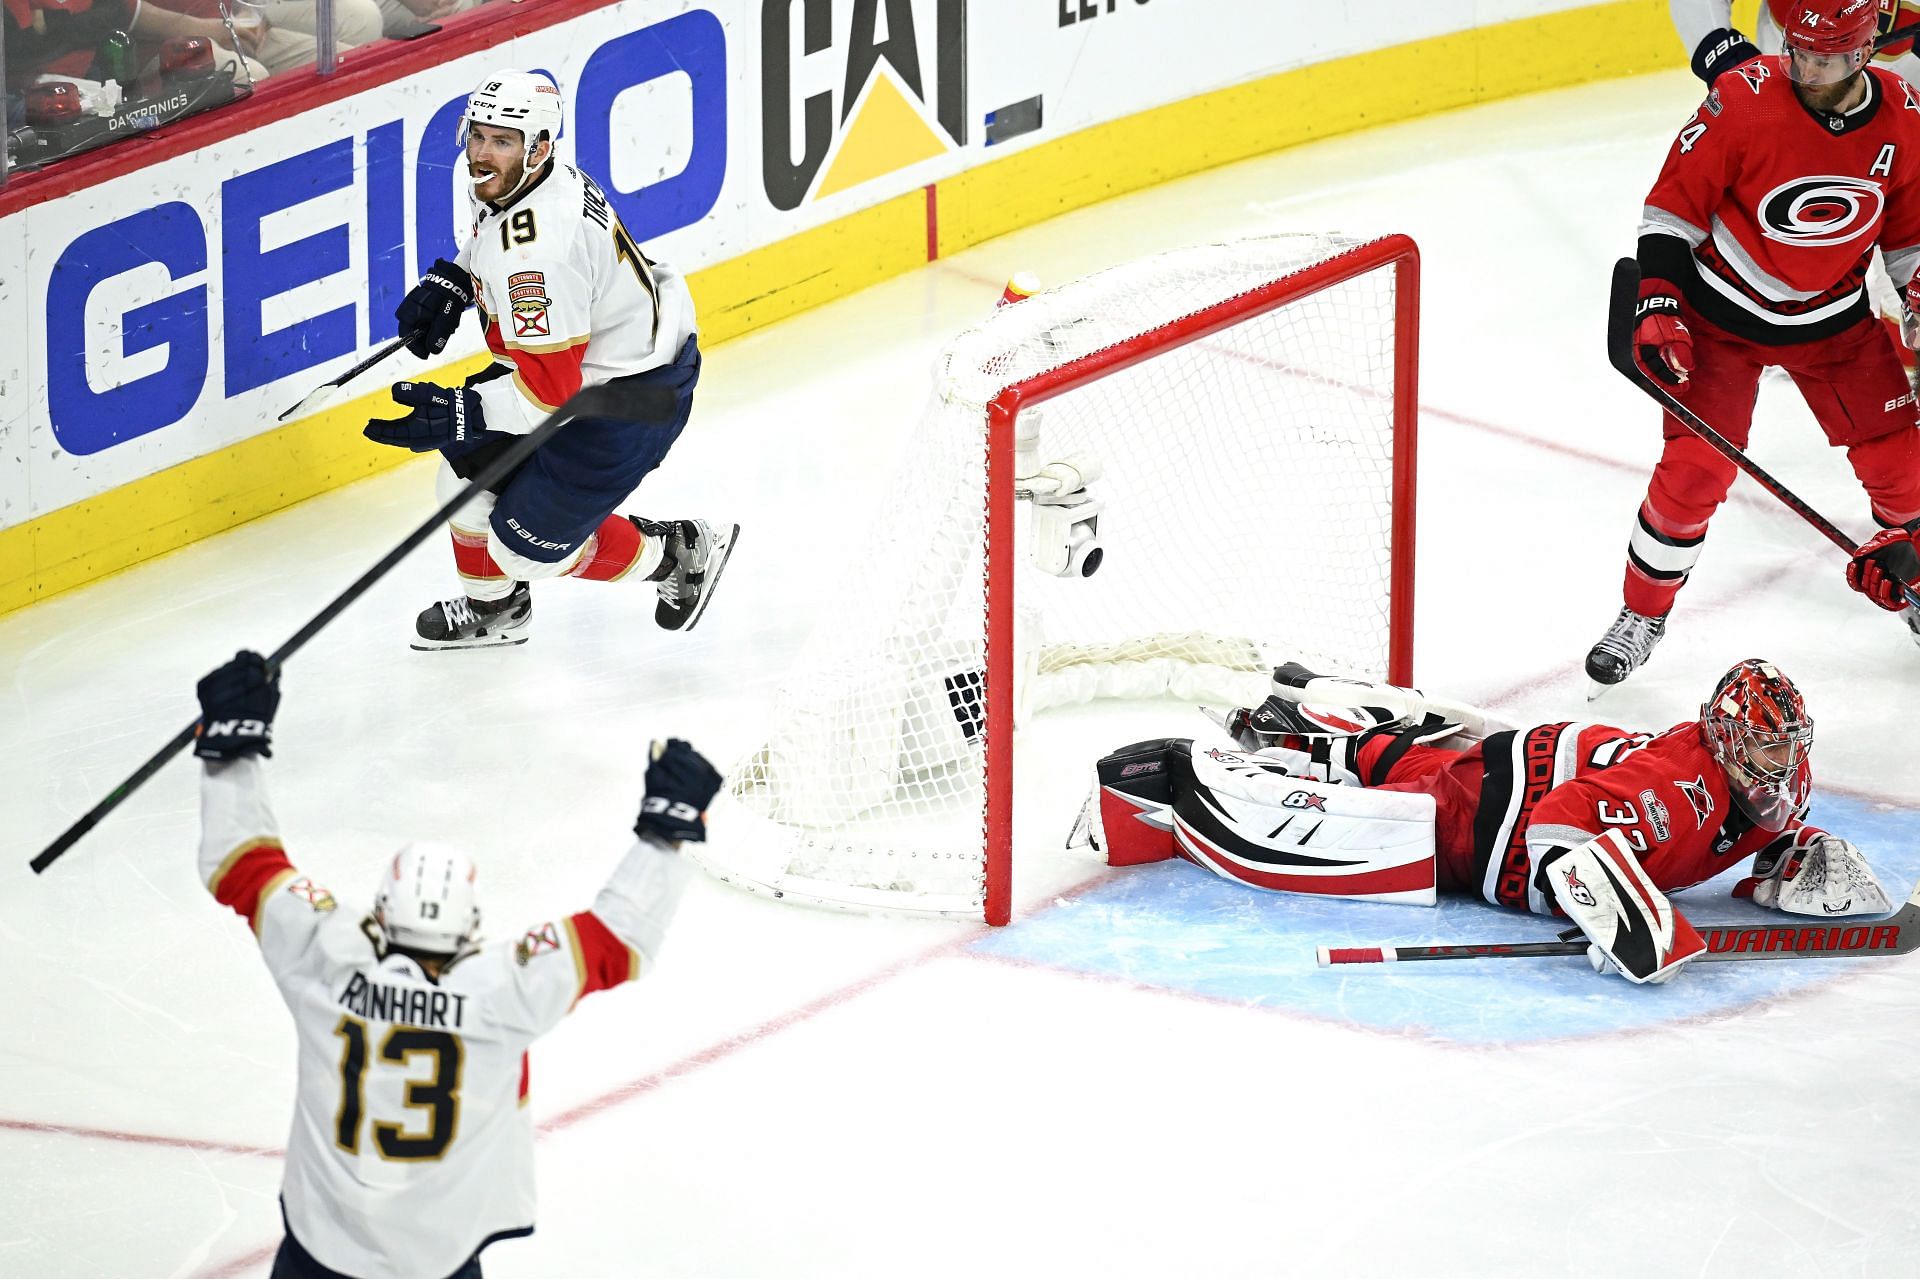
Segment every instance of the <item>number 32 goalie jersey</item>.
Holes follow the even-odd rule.
[[[597,183],[574,167],[554,162],[526,191],[501,209],[475,200],[473,229],[459,262],[473,277],[489,351],[512,375],[473,383],[489,430],[525,434],[581,388],[670,364],[696,329],[694,306],[683,279],[670,266],[649,260],[625,228]]]
[[[216,898],[246,919],[295,1023],[299,1045],[297,1095],[281,1195],[292,1235],[323,1265],[362,1279],[413,1279],[450,1274],[488,1242],[532,1232],[535,1210],[533,1128],[528,1106],[527,1047],[563,1019],[580,997],[634,979],[653,959],[690,872],[677,855],[636,842],[588,911],[530,929],[514,941],[489,943],[449,964],[435,983],[404,955],[379,957],[369,933],[371,920],[337,908],[333,895],[293,868],[279,842],[258,760],[242,759],[205,768],[200,873]]]
[[[1695,312],[1738,337],[1773,345],[1812,341],[1836,335],[1868,315],[1864,283],[1873,247],[1879,244],[1895,286],[1904,287],[1920,263],[1920,100],[1909,83],[1879,67],[1866,68],[1867,95],[1863,105],[1845,116],[1819,116],[1801,104],[1777,57],[1759,59],[1720,76],[1703,104],[1681,130],[1647,199],[1640,231],[1642,272],[1678,284]]]

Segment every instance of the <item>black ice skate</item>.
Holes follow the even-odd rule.
[[[1920,645],[1920,610],[1910,606],[1903,611],[1902,616],[1916,645]]]
[[[483,601],[462,596],[434,604],[419,614],[412,648],[422,651],[522,644],[527,641],[531,612],[531,596],[528,582],[516,582],[511,594],[499,601]]]
[[[1664,633],[1665,617],[1649,617],[1623,607],[1619,615],[1586,657],[1585,670],[1592,683],[1589,693],[1590,701],[1624,680],[1645,663]]]
[[[658,580],[659,603],[656,608],[656,623],[667,630],[691,630],[705,611],[738,537],[741,526],[735,524],[718,531],[701,519],[673,521],[665,549],[665,576]]]

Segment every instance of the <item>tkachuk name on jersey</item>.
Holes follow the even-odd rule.
[[[408,987],[397,987],[369,981],[362,973],[354,973],[337,1001],[342,1007],[364,1018],[428,1028],[461,1029],[466,995]]]

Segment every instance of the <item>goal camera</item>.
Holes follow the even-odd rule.
[[[1064,577],[1091,577],[1100,567],[1105,554],[1098,533],[1098,522],[1105,505],[1081,489],[1057,498],[1035,500],[1032,510],[1032,558],[1037,567],[1053,575]]]

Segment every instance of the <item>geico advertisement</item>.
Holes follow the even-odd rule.
[[[294,117],[265,121],[244,134],[9,216],[0,252],[0,308],[28,337],[0,353],[0,385],[33,390],[0,405],[0,439],[16,464],[0,480],[0,526],[16,524],[272,428],[277,411],[395,335],[394,307],[426,265],[456,253],[468,214],[457,134],[465,95],[486,71],[510,66],[548,71],[562,86],[567,121],[559,153],[600,180],[629,230],[654,255],[689,270],[724,260],[989,160],[1009,149],[1281,68],[1488,21],[1486,3],[1434,0],[1390,21],[1398,5],[1264,6],[1209,0],[746,0],[700,7],[628,0]],[[467,325],[449,358],[479,350],[477,326]],[[1545,11],[1557,0],[1505,0],[1506,10]]]

